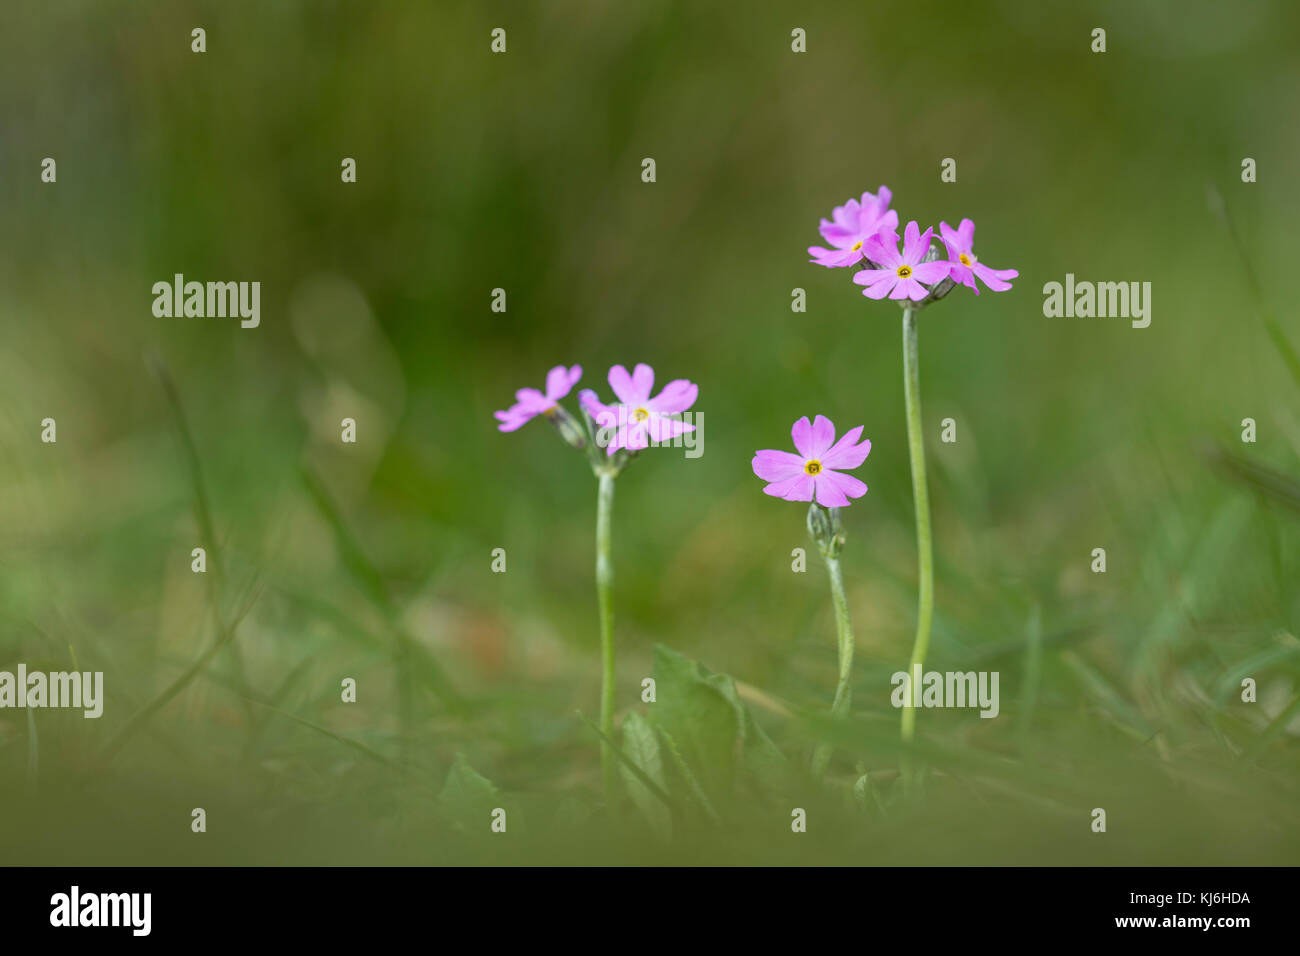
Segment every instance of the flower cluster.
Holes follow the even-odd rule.
[[[862,269],[853,276],[854,282],[865,287],[862,294],[873,299],[887,298],[923,304],[941,299],[956,284],[967,286],[979,295],[976,279],[995,292],[1012,288],[1008,280],[1018,276],[1018,271],[993,269],[978,260],[973,251],[974,222],[964,218],[956,229],[941,221],[939,237],[948,257],[942,258],[933,248],[934,231],[931,226],[922,233],[916,220],[906,224],[899,252],[898,214],[888,208],[893,194],[883,185],[876,194],[864,192],[860,200],[850,199],[846,204],[833,209],[831,219],[822,218],[819,231],[833,249],[817,246],[808,247],[812,262],[830,268],[860,265]]]
[[[601,448],[617,472],[634,453],[655,444],[664,443],[695,429],[695,425],[674,417],[690,409],[698,397],[698,385],[684,379],[672,380],[653,396],[654,370],[642,362],[631,373],[621,364],[609,369],[608,382],[618,402],[604,404],[592,389],[583,389],[577,398],[584,424],[579,423],[560,403],[572,390],[581,377],[581,366],[556,366],[548,372],[544,392],[529,387],[517,390],[515,405],[495,413],[500,431],[513,431],[541,414],[555,425],[564,439],[575,448]],[[600,463],[599,457],[593,457],[593,463]]]

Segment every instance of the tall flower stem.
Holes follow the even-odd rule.
[[[851,695],[850,681],[854,649],[854,640],[839,558],[830,549],[823,547],[822,554],[827,568],[836,620],[839,667],[839,676],[831,711],[832,717],[843,720],[849,714]],[[824,774],[833,749],[829,743],[821,743],[814,751],[812,771],[815,778],[820,779]]]
[[[914,676],[918,667],[923,668],[929,644],[933,610],[933,561],[930,518],[920,401],[917,314],[916,308],[905,308],[903,315],[903,348],[906,415],[915,510],[919,581],[917,629],[908,673]],[[906,744],[914,738],[916,715],[915,705],[920,688],[913,687],[911,697],[901,716],[901,737]],[[908,781],[910,774],[905,773],[903,780]]]
[[[615,662],[612,599],[614,572],[611,551],[611,523],[615,475],[610,470],[600,470],[598,474],[598,500],[596,530],[596,563],[595,572],[601,632],[602,680],[600,715],[600,728],[607,741],[613,739]],[[614,755],[608,742],[602,741],[601,747],[602,781],[607,806],[613,806],[615,786],[615,772]]]

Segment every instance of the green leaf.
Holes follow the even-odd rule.
[[[654,653],[656,700],[651,712],[654,723],[671,736],[681,755],[706,790],[712,794],[731,793],[739,783],[761,783],[783,769],[786,761],[769,737],[761,730],[737,694],[733,680],[727,675],[712,673],[697,662],[661,645],[656,645]]]
[[[499,792],[495,785],[472,768],[462,753],[458,753],[449,771],[438,801],[447,817],[459,828],[475,832],[488,832],[492,810],[501,805]]]
[[[625,718],[622,725],[623,751],[641,770],[663,790],[668,790],[659,739],[652,725],[639,713],[634,711]],[[660,798],[627,766],[620,764],[619,769],[631,799],[655,832],[665,839],[671,836],[671,814]]]

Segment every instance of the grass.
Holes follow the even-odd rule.
[[[1295,313],[1284,295],[1298,185],[1277,170],[1291,143],[1269,104],[1285,100],[1297,10],[1225,21],[1209,6],[1159,34],[1117,8],[1105,57],[1087,54],[1088,19],[1063,9],[1024,17],[927,3],[924,50],[874,28],[899,11],[807,9],[808,56],[789,54],[787,14],[755,8],[741,21],[687,4],[509,10],[510,54],[491,57],[486,16],[471,4],[287,5],[272,19],[248,3],[209,9],[207,60],[169,46],[190,29],[108,0],[86,6],[93,31],[37,11],[14,20],[2,168],[32,170],[47,151],[59,156],[59,184],[8,177],[0,294],[0,668],[104,670],[105,715],[0,710],[0,861],[7,863],[1293,863],[1300,858],[1300,591],[1300,430]],[[927,669],[1000,671],[1000,717],[921,710],[915,730],[925,789],[901,799],[899,721],[888,694],[913,645],[918,579],[896,326],[843,282],[803,261],[825,209],[883,181],[924,222],[971,216],[991,260],[1022,272],[1013,292],[925,310],[924,421],[934,547],[935,609]],[[500,436],[490,413],[559,361],[583,363],[583,386],[602,387],[604,368],[643,361],[701,384],[704,456],[644,455],[619,480],[614,550],[616,813],[603,806],[598,732],[600,626],[593,598],[591,476],[543,424]],[[838,679],[834,616],[818,566],[791,571],[802,522],[762,495],[747,463],[797,416],[818,413],[868,426],[867,497],[846,510],[842,574],[856,640],[848,721],[825,713]],[[179,271],[196,278],[263,281],[261,328],[153,318],[150,285]],[[1084,279],[1153,281],[1153,325],[1043,318],[1040,287],[1069,271]],[[1228,233],[1200,200],[1208,180],[1232,212]],[[819,744],[833,751],[823,787],[807,771]],[[337,182],[340,155],[358,157],[356,187]],[[1260,158],[1258,183],[1238,181],[1245,153]],[[337,441],[343,416],[358,418],[357,445]],[[58,443],[37,440],[44,417],[58,419]],[[958,183],[938,179],[944,156],[958,158]],[[639,182],[645,155],[657,158],[658,183]],[[207,810],[208,833],[190,832],[192,808]],[[937,441],[945,417],[957,420],[957,443]],[[189,570],[197,546],[208,548],[207,575]],[[1258,442],[1239,441],[1244,417],[1257,420]],[[1095,547],[1107,549],[1106,574],[1088,570]],[[808,312],[791,313],[791,289],[807,291]],[[489,831],[494,808],[507,810],[507,834]],[[508,312],[488,309],[496,287],[508,289]],[[1107,809],[1108,833],[1090,831],[1095,807]],[[807,833],[790,832],[793,809],[807,811]],[[166,364],[162,387],[141,356]]]

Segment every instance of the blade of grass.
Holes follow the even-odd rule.
[[[301,473],[303,483],[319,512],[332,531],[344,565],[370,601],[384,616],[392,631],[394,640],[393,653],[399,684],[399,714],[403,719],[403,728],[409,728],[413,722],[413,697],[410,681],[417,668],[426,678],[430,686],[447,705],[458,712],[465,711],[465,702],[431,654],[417,644],[400,622],[400,614],[382,575],[364,553],[323,484],[305,467]]]
[[[1041,605],[1034,603],[1027,628],[1024,686],[1021,699],[1021,711],[1018,722],[1019,747],[1023,756],[1028,753],[1030,742],[1030,731],[1041,683],[1042,634],[1041,613]]]
[[[149,360],[151,367],[165,394],[173,415],[181,441],[190,477],[196,521],[207,552],[209,570],[206,574],[209,592],[209,599],[220,635],[226,628],[220,609],[223,605],[224,577],[222,556],[196,444],[188,424],[179,395],[169,370],[157,356],[151,356]],[[222,644],[228,647],[235,676],[245,697],[253,692],[248,684],[242,657],[232,635]],[[252,720],[254,716],[251,709],[246,707],[247,716]]]
[[[1210,207],[1223,224],[1238,255],[1251,292],[1270,340],[1298,386],[1300,386],[1300,356],[1287,338],[1278,321],[1276,314],[1265,298],[1262,286],[1252,262],[1238,233],[1223,196],[1213,184],[1207,186]]]
[[[1282,505],[1300,514],[1300,482],[1285,474],[1220,447],[1206,451],[1206,457],[1213,468],[1226,477],[1247,486],[1264,498]]]
[[[673,813],[680,813],[680,806],[647,774],[611,739],[593,722],[580,711],[576,711],[577,715],[604,743],[608,745],[617,758],[622,761],[644,786],[667,806]]]
[[[173,698],[204,670],[214,657],[235,638],[239,623],[252,607],[261,591],[261,586],[255,584],[247,602],[228,626],[218,630],[218,636],[211,646],[163,691],[133,715],[127,722],[103,747],[100,754],[100,760],[107,760],[118,752],[121,748],[147,720]]]

